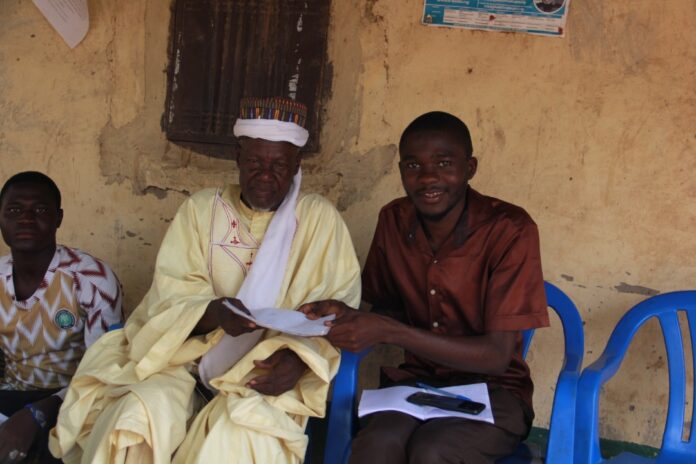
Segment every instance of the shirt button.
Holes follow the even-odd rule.
[[[435,295],[436,294],[436,290],[435,289],[431,289],[430,292],[431,295]]]
[[[438,262],[438,259],[433,259],[432,263],[435,264],[439,263]]]
[[[432,325],[434,328],[438,328],[439,327],[439,323],[436,321],[435,320],[432,324]]]

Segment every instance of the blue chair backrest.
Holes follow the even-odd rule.
[[[679,311],[686,313],[691,342],[691,352],[696,353],[696,291],[680,291],[650,297],[632,308],[621,318],[611,335],[602,356],[584,370],[579,386],[580,390],[578,398],[578,418],[576,428],[576,463],[592,463],[601,462],[598,425],[599,407],[599,397],[602,385],[617,372],[634,335],[643,324],[653,317],[658,318],[665,343],[668,361],[669,379],[669,399],[667,416],[660,453],[658,457],[660,462],[680,463],[696,463],[696,430],[692,418],[689,439],[683,441],[682,432],[685,426],[686,388],[686,367],[683,342],[679,320]],[[688,401],[693,406],[696,399],[696,391]],[[692,361],[692,368],[696,373],[696,357]],[[651,379],[644,379],[649,383]]]
[[[562,323],[565,341],[565,358],[558,380],[554,399],[546,462],[551,464],[565,462],[572,452],[575,414],[575,398],[584,352],[584,338],[582,321],[575,305],[562,291],[552,284],[545,282],[545,288],[548,306],[555,310]],[[329,417],[325,450],[325,462],[333,464],[346,463],[349,457],[351,440],[355,433],[357,425],[355,418],[359,363],[369,350],[358,353],[343,352],[339,371],[335,379]],[[523,355],[526,356],[535,330],[528,330],[523,333]]]

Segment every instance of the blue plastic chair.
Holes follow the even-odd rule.
[[[546,463],[570,463],[573,447],[576,391],[584,352],[584,338],[582,321],[575,305],[559,288],[547,282],[545,286],[548,305],[556,311],[562,323],[565,341],[565,358],[558,378],[550,424],[549,440],[546,452]],[[334,388],[330,409],[324,462],[328,464],[338,464],[347,463],[350,455],[350,445],[357,428],[356,411],[356,394],[358,387],[358,368],[361,360],[370,350],[359,353],[343,352],[339,371],[334,381]],[[536,452],[522,443],[513,455],[497,462],[507,464],[530,462],[544,453]],[[523,355],[526,357],[534,332],[531,328],[523,333]]]
[[[696,462],[696,429],[692,421],[688,440],[682,440],[682,432],[684,425],[686,394],[686,382],[684,349],[678,316],[679,311],[684,311],[687,317],[691,340],[692,353],[696,352],[696,291],[680,291],[651,297],[635,306],[624,315],[613,331],[601,356],[583,371],[578,387],[575,462],[581,464],[593,464],[606,462],[617,463],[666,463],[675,464]],[[653,459],[638,456],[625,452],[611,459],[603,459],[599,446],[599,398],[602,385],[615,375],[619,368],[633,336],[644,323],[654,317],[658,317],[666,347],[669,375],[669,402],[665,428],[661,448],[657,457]],[[692,359],[694,370],[696,370],[696,361]],[[692,406],[696,398],[696,392],[691,402]],[[650,379],[644,379],[647,386]]]

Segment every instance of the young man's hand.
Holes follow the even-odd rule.
[[[7,419],[0,427],[0,463],[15,463],[20,462],[26,458],[28,452],[34,442],[41,431],[41,429],[28,409],[22,408]],[[33,403],[34,407],[43,414],[48,425],[52,426],[55,422],[61,402],[60,398],[56,396],[51,396]]]
[[[357,311],[339,300],[323,300],[321,301],[307,303],[299,307],[298,311],[304,313],[308,319],[315,320],[328,315],[335,314],[338,319],[343,315],[350,312]]]
[[[257,377],[248,382],[247,386],[265,395],[277,396],[295,387],[295,386],[306,370],[307,366],[295,352],[289,349],[284,349],[276,352],[264,360],[254,360],[256,367],[269,371],[265,374]]]
[[[0,463],[15,463],[20,462],[26,457],[29,450],[40,430],[39,426],[33,419],[29,410],[23,408],[7,419],[0,427]]]
[[[234,336],[238,336],[244,333],[251,332],[259,328],[256,324],[236,314],[222,303],[227,300],[234,306],[243,311],[249,313],[249,311],[240,300],[233,298],[219,298],[210,302],[208,308],[214,315],[217,326],[222,328],[228,334]]]
[[[328,334],[325,336],[335,347],[353,352],[358,352],[380,343],[389,343],[388,338],[394,326],[399,323],[390,318],[372,313],[361,312],[353,310],[345,313],[339,316],[333,321],[326,322],[331,328]]]
[[[357,310],[340,301],[334,300],[325,300],[304,304],[297,310],[303,312],[308,319],[314,320],[334,313],[337,317],[332,321],[328,321],[324,324],[331,328],[326,337],[335,347],[353,352],[358,352],[379,343],[387,343],[386,337],[391,329],[398,323],[391,318],[372,313]]]

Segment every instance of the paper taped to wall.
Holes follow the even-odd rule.
[[[85,37],[89,29],[89,14],[87,0],[33,0],[33,2],[63,39],[70,48],[75,48]]]

